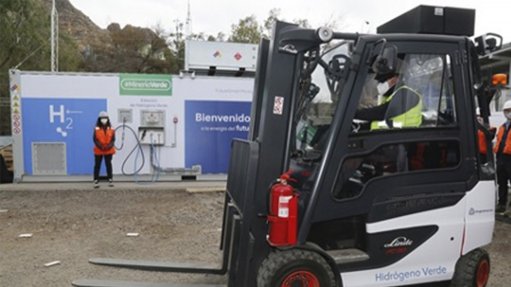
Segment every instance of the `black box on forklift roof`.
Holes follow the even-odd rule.
[[[421,5],[381,25],[377,29],[377,33],[381,34],[386,33],[410,33],[433,34],[460,35],[461,36],[473,36],[475,23],[475,10],[449,7],[443,7]]]

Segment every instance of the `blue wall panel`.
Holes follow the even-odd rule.
[[[233,138],[247,139],[250,122],[250,102],[214,101],[185,101],[185,163],[187,167],[199,164],[202,168],[202,173],[227,173],[230,156],[231,142]]]
[[[94,160],[93,153],[93,144],[92,139],[94,128],[99,112],[107,110],[107,99],[55,99],[23,98],[22,103],[23,125],[23,138],[25,174],[29,175],[33,175],[32,164],[32,142],[66,142],[67,166],[68,175],[81,175],[92,174]]]

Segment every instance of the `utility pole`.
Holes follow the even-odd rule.
[[[187,18],[186,19],[185,26],[185,30],[186,38],[189,39],[192,35],[192,22],[191,15],[190,0],[188,0]]]
[[[58,17],[58,13],[57,11],[55,1],[57,0],[52,0],[51,21],[51,37],[50,42],[51,40],[51,71],[54,72],[58,71],[58,40],[59,36]]]
[[[174,20],[175,28],[176,41],[179,42],[181,41],[182,33],[183,23],[181,22],[177,19]]]

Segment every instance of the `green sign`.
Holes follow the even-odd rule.
[[[151,74],[120,74],[120,95],[148,96],[172,96],[172,79],[171,75]]]

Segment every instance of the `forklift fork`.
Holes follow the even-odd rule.
[[[187,273],[194,273],[223,275],[227,273],[230,268],[232,260],[232,255],[236,252],[235,248],[236,242],[239,237],[241,222],[241,218],[234,204],[226,201],[225,206],[226,213],[224,218],[221,244],[222,254],[222,261],[220,266],[209,265],[204,263],[164,262],[141,260],[134,260],[103,258],[92,258],[88,261],[93,264],[100,265],[140,270],[151,271]],[[78,287],[116,287],[120,286],[127,287],[205,287],[226,286],[224,285],[196,285],[143,283],[122,281],[94,280],[74,280],[71,285]]]
[[[148,283],[125,281],[98,280],[77,280],[72,283],[74,287],[75,286],[86,287],[226,287],[226,285],[202,284],[189,284],[167,283]]]

